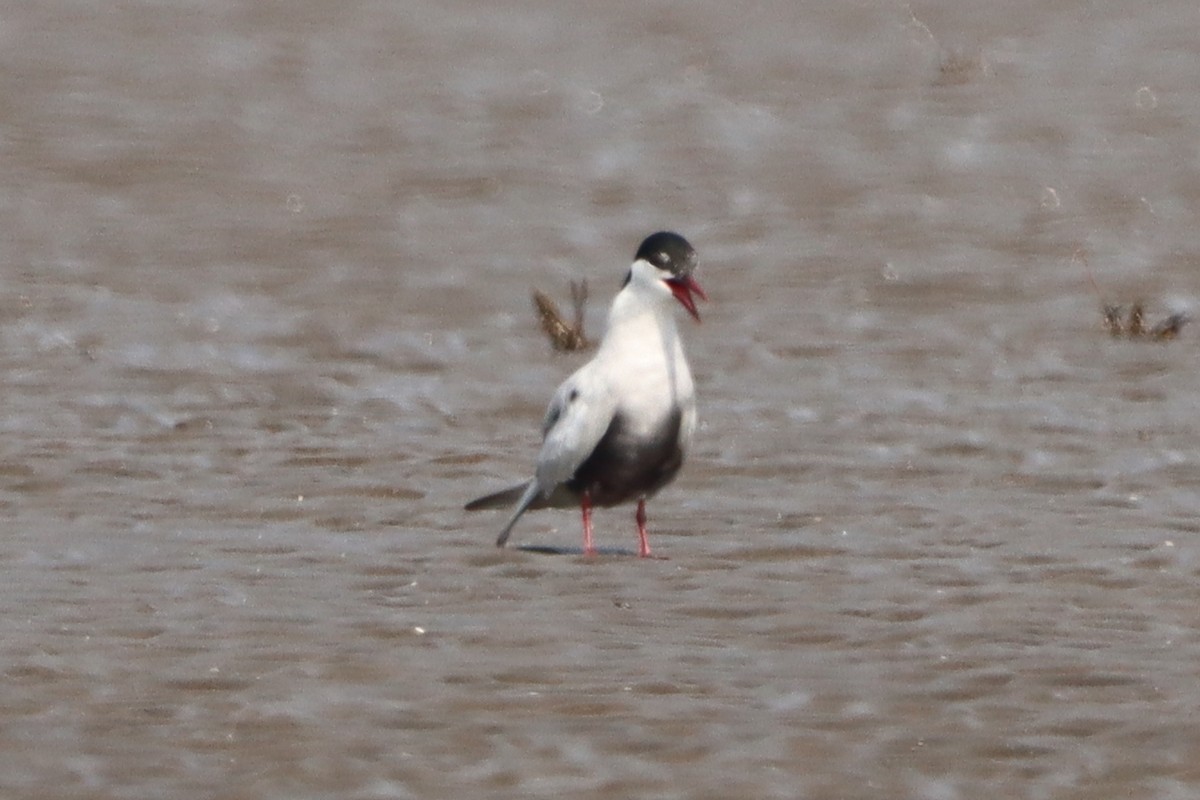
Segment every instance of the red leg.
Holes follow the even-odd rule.
[[[592,525],[591,518],[592,508],[590,494],[585,491],[581,497],[581,506],[583,533],[583,552],[585,556],[592,556],[596,554],[592,534]]]
[[[645,508],[645,499],[639,499],[635,518],[638,526],[639,544],[639,557],[649,557],[651,553],[648,541],[645,525],[646,521]]]

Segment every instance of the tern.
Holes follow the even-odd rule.
[[[471,501],[464,508],[474,510],[513,506],[513,513],[495,543],[503,548],[516,522],[529,509],[579,507],[582,514],[584,555],[595,555],[591,518],[593,507],[609,507],[637,500],[636,519],[640,557],[651,556],[646,529],[645,502],[677,475],[691,442],[697,421],[694,383],[672,311],[676,301],[699,323],[695,298],[709,299],[692,274],[698,264],[695,249],[678,233],[663,231],[651,235],[642,242],[609,311],[606,332],[593,359],[573,373],[556,389],[542,423],[542,442],[533,478],[521,484]]]

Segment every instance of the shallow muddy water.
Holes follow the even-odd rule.
[[[576,13],[548,3],[304,3],[18,4],[3,17],[0,160],[3,413],[0,417],[0,794],[16,798],[291,798],[638,797],[867,799],[1195,797],[1200,786],[1199,328],[1165,344],[1108,337],[1099,308],[1144,300],[1151,321],[1194,307],[1200,258],[1200,51],[1195,3],[849,3],[830,6],[618,3]],[[526,476],[552,388],[586,356],[554,356],[536,326],[529,291],[539,287],[566,303],[570,280],[588,279],[593,334],[642,236],[661,227],[681,231],[700,251],[704,324],[683,326],[700,396],[701,428],[683,475],[650,504],[651,543],[664,560],[553,556],[491,546],[504,514],[461,512],[463,502]],[[515,545],[578,546],[575,513],[530,513],[513,534]],[[635,547],[632,508],[596,512],[599,544]]]

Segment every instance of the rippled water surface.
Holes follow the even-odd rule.
[[[12,6],[0,27],[1,372],[6,398],[0,409],[0,794],[15,798],[292,798],[637,797],[869,799],[1196,797],[1200,789],[1199,329],[1166,344],[1109,337],[1099,308],[1143,301],[1151,322],[1194,306],[1200,261],[1200,51],[1195,3],[1085,3],[597,4],[589,12],[543,3],[51,3]],[[594,333],[642,235],[665,226],[683,232],[701,252],[704,324],[684,326],[701,400],[701,429],[684,474],[650,504],[652,543],[665,560],[543,555],[491,546],[504,514],[461,512],[462,502],[525,476],[533,461],[541,412],[555,385],[586,356],[555,356],[535,325],[529,290],[540,287],[565,303],[570,280],[590,281],[589,330]],[[517,527],[515,544],[577,545],[576,514],[538,511]],[[596,516],[600,544],[634,546],[632,511],[618,508]]]

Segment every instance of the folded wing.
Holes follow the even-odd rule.
[[[608,429],[616,411],[616,404],[608,387],[602,382],[594,380],[592,371],[585,367],[569,378],[558,388],[549,406],[543,424],[543,444],[538,457],[535,480],[543,494],[548,494],[561,484],[572,478],[577,470],[592,453]]]

